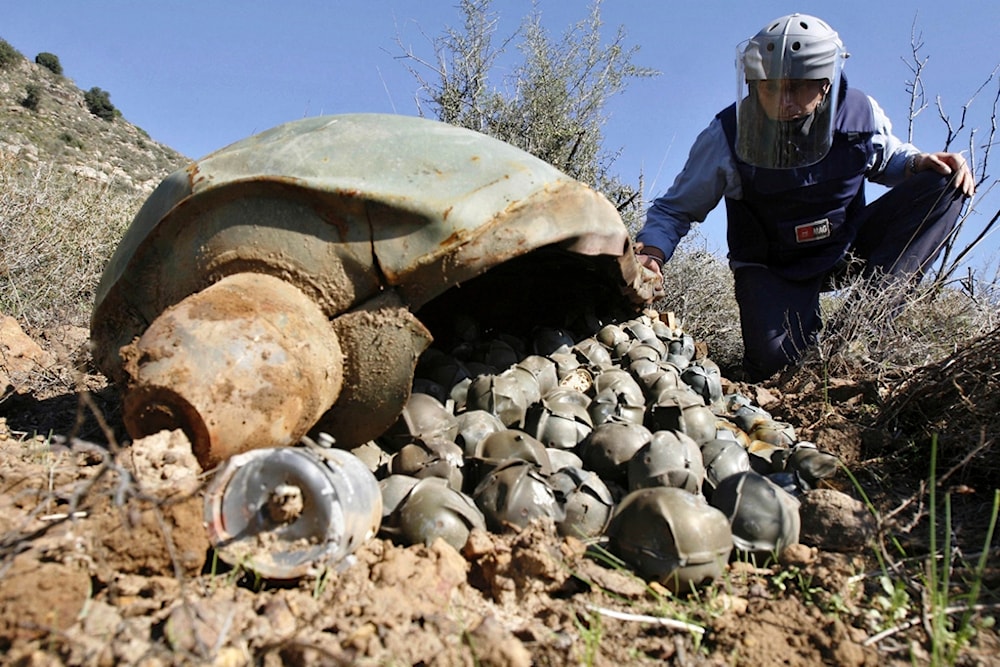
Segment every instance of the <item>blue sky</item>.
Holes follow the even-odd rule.
[[[428,58],[432,55],[430,40],[448,26],[461,26],[456,0],[282,0],[144,2],[139,0],[1,0],[0,35],[30,59],[43,50],[57,54],[67,75],[81,88],[102,87],[125,117],[156,139],[193,159],[280,123],[312,115],[357,112],[415,113],[416,82],[399,57],[399,42]],[[923,150],[940,150],[947,132],[933,103],[937,95],[956,122],[962,106],[1000,63],[1000,2],[976,0],[839,1],[831,2],[758,0],[754,2],[605,0],[601,12],[609,34],[624,25],[628,44],[640,47],[633,62],[660,70],[655,79],[636,80],[610,104],[605,148],[621,153],[612,170],[631,183],[644,173],[648,198],[665,190],[683,164],[692,140],[718,110],[732,102],[736,94],[735,47],[771,19],[796,11],[820,16],[838,30],[851,56],[845,68],[851,84],[874,96],[893,120],[897,135],[906,137],[910,42],[914,21],[928,59],[923,76],[931,105],[916,121],[914,141]],[[537,7],[554,38],[589,13],[586,0],[538,0]],[[966,126],[979,127],[976,144],[986,140],[997,83],[996,77],[971,105]],[[530,0],[494,0],[499,19],[498,38],[511,34],[532,7]],[[724,218],[721,205],[701,228],[711,251],[724,252]],[[987,193],[968,226],[982,226],[996,210],[1000,194]],[[999,240],[996,234],[977,256],[975,267],[996,271]],[[967,131],[953,148],[968,150]],[[991,162],[1000,166],[1000,151]]]

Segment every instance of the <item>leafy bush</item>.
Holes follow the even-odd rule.
[[[552,37],[541,24],[541,12],[537,8],[525,18],[519,31],[496,44],[497,15],[493,8],[494,0],[461,0],[458,7],[465,21],[462,29],[447,28],[442,35],[432,40],[433,60],[418,55],[400,40],[396,40],[423,95],[417,105],[427,104],[439,120],[487,134],[527,151],[605,194],[626,219],[638,216],[637,206],[641,201],[636,190],[609,172],[617,155],[603,148],[603,127],[610,116],[606,106],[611,98],[625,91],[631,80],[656,76],[659,72],[633,63],[638,47],[627,45],[625,29],[620,26],[605,42],[599,2],[593,3],[586,18],[570,26],[559,40]],[[522,53],[512,66],[501,64],[512,45]]]
[[[110,122],[120,113],[110,101],[110,93],[98,87],[93,87],[84,93],[84,98],[85,102],[90,112],[96,116]]]
[[[4,68],[16,62],[20,59],[24,59],[21,53],[5,40],[0,39],[0,68]]]
[[[21,103],[26,108],[32,110],[37,110],[39,106],[41,98],[41,87],[35,84],[29,84],[25,86],[25,96]]]
[[[35,63],[49,70],[55,74],[61,76],[63,73],[63,69],[58,57],[55,54],[47,52],[41,52],[35,56]]]
[[[71,147],[77,148],[82,150],[84,146],[81,140],[66,130],[59,135],[59,139],[67,145]]]

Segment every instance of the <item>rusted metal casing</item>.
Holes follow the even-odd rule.
[[[239,451],[297,441],[316,422],[345,447],[376,437],[392,423],[408,397],[416,360],[432,339],[432,333],[415,313],[449,289],[543,247],[583,261],[612,285],[623,301],[639,304],[652,298],[656,284],[634,258],[628,234],[614,207],[600,194],[519,149],[471,131],[428,120],[393,115],[361,114],[310,118],[282,125],[217,151],[166,178],[141,208],[106,268],[98,289],[91,325],[94,358],[101,371],[125,387],[125,421],[133,438],[164,428],[185,428],[203,465],[213,465]]]
[[[341,390],[343,361],[337,338],[329,321],[313,301],[288,282],[264,274],[240,273],[228,276],[166,309],[134,343],[122,348],[128,374],[133,384],[124,401],[124,421],[130,433],[150,433],[179,427],[195,436],[191,438],[197,458],[211,467],[228,457],[228,443],[241,443],[244,449],[289,445],[314,424],[335,401]]]

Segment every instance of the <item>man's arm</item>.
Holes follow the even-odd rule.
[[[690,230],[692,223],[704,221],[710,211],[716,207],[723,196],[740,198],[742,194],[738,173],[720,121],[714,118],[709,126],[700,133],[693,144],[684,167],[666,193],[654,200],[647,212],[644,226],[637,236],[637,252],[643,265],[659,273],[662,263],[669,260],[679,242]]]

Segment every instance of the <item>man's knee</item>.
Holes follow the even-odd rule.
[[[951,177],[932,170],[927,170],[914,175],[904,183],[921,193],[925,193],[937,190],[943,192],[952,186]]]
[[[755,382],[765,380],[784,368],[798,362],[805,350],[805,342],[796,342],[787,332],[780,332],[775,335],[744,337],[744,355],[743,366],[748,376],[748,381]]]

